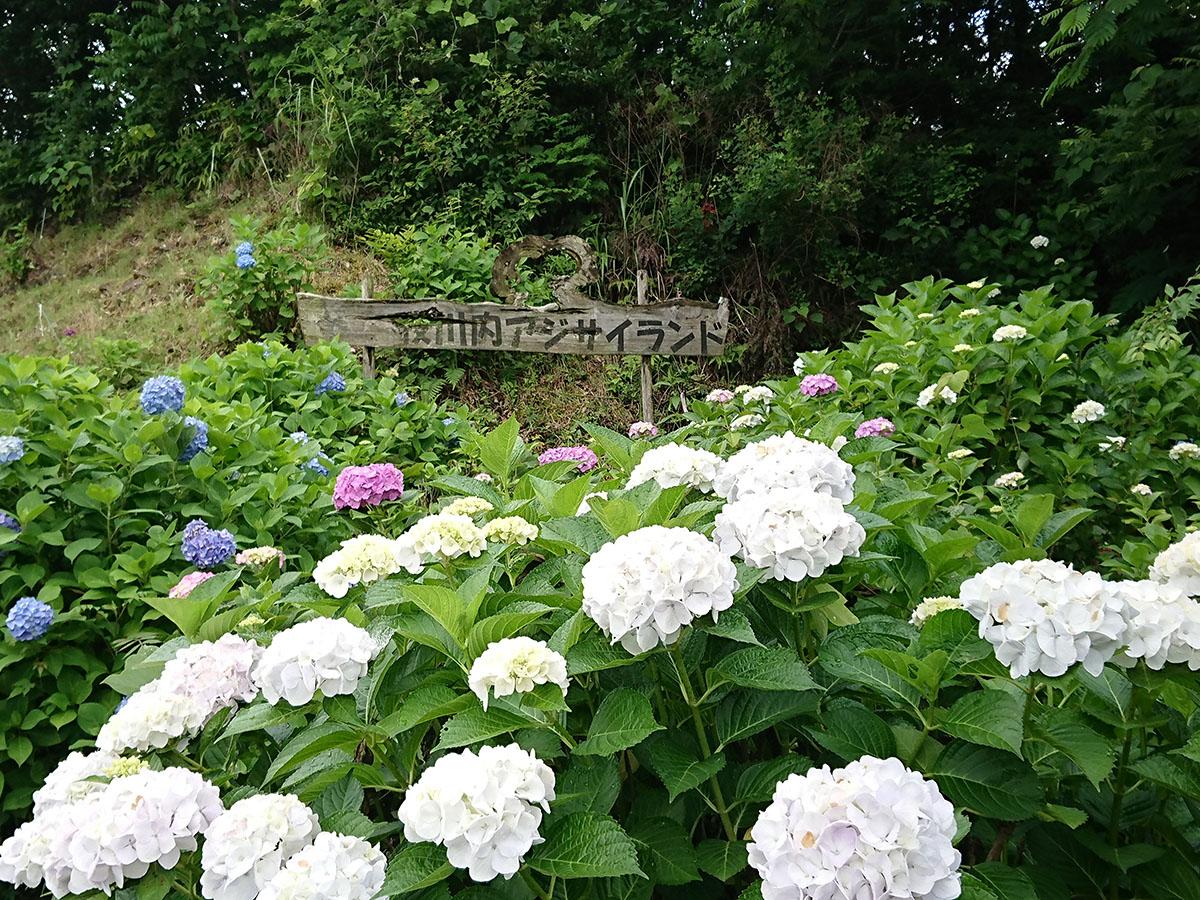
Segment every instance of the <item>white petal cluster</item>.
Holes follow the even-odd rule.
[[[960,896],[960,854],[951,844],[956,830],[953,805],[940,794],[936,783],[905,767],[898,759],[865,756],[841,769],[813,768],[804,775],[794,774],[777,786],[771,802],[752,827],[748,861],[761,875],[763,900],[865,900],[870,897],[951,900]]]
[[[913,611],[910,617],[910,623],[920,628],[930,619],[939,613],[948,610],[963,609],[962,601],[957,597],[947,596],[936,596],[923,599]]]
[[[1153,491],[1150,486],[1144,483],[1138,483],[1130,486],[1130,492],[1138,496],[1143,496],[1148,497],[1152,495]]]
[[[1018,488],[1025,480],[1026,476],[1021,472],[1017,471],[1002,474],[993,481],[993,486],[999,489],[1008,490],[1012,490]]]
[[[722,553],[739,556],[754,567],[767,570],[772,579],[798,582],[805,578],[819,576],[829,567],[840,563],[844,557],[857,555],[866,537],[865,530],[835,497],[803,488],[789,488],[762,494],[752,494],[727,504],[716,517],[714,539]]]
[[[944,385],[939,389],[937,383],[925,387],[919,394],[915,405],[923,409],[930,407],[936,399],[946,405],[952,405],[957,402],[958,394],[948,385]]]
[[[537,526],[520,516],[511,516],[493,519],[484,526],[483,532],[486,539],[495,542],[522,546],[537,538],[539,531]]]
[[[428,768],[407,792],[398,812],[409,842],[431,842],[446,847],[448,861],[457,868],[466,869],[472,881],[487,882],[502,874],[506,879],[516,873],[529,849],[543,840],[538,832],[543,813],[555,797],[555,773],[532,753],[512,744],[503,747],[483,746],[477,754],[469,749],[444,755]]]
[[[1127,438],[1120,436],[1108,436],[1105,441],[1100,442],[1099,449],[1103,452],[1109,452],[1113,450],[1123,450],[1127,443]]]
[[[1096,676],[1121,646],[1125,628],[1125,607],[1111,587],[1097,573],[1081,573],[1069,566],[1053,560],[998,562],[964,582],[959,590],[963,607],[979,621],[979,636],[992,644],[998,660],[1009,668],[1013,678],[1036,672],[1052,677],[1060,676],[1076,663],[1081,663],[1086,671]]]
[[[470,688],[480,699],[486,711],[489,700],[489,690],[497,698],[513,694],[531,692],[537,685],[551,683],[559,685],[565,698],[568,690],[568,679],[565,659],[544,642],[523,636],[501,639],[490,644],[471,666],[468,678]]]
[[[608,491],[598,491],[586,494],[576,511],[575,516],[581,516],[591,512],[589,501],[594,499],[608,500]]]
[[[963,353],[970,352],[974,349],[972,345],[965,343],[959,343],[954,345],[952,351],[956,353]]]
[[[758,414],[745,414],[735,418],[730,424],[731,430],[744,430],[762,424],[765,420],[763,416]]]
[[[958,460],[967,458],[973,455],[973,451],[969,448],[957,448],[947,453],[947,459]]]
[[[1072,422],[1079,424],[1094,422],[1103,418],[1106,413],[1106,407],[1102,404],[1096,401],[1088,399],[1078,404],[1073,410],[1070,416]]]
[[[1174,444],[1167,453],[1172,460],[1189,459],[1196,459],[1200,458],[1200,445],[1190,441],[1179,441]]]
[[[217,712],[254,699],[258,694],[250,675],[261,651],[256,642],[233,635],[226,635],[214,642],[203,642],[182,649],[167,663],[159,677],[137,691],[102,727],[97,737],[97,747],[114,754],[129,749],[142,750],[163,748],[174,740],[198,733]]]
[[[29,887],[41,884],[56,897],[99,890],[106,893],[146,874],[152,864],[171,869],[183,853],[197,848],[197,839],[223,811],[217,789],[198,774],[180,767],[158,771],[144,770],[100,784],[76,800],[44,808],[0,846],[0,880]]]
[[[1028,333],[1026,328],[1020,325],[1012,324],[1001,326],[995,330],[992,336],[993,341],[998,342],[1006,342],[1019,340],[1025,338]]]
[[[614,643],[618,641],[632,654],[642,653],[662,643],[669,645],[678,638],[681,630],[695,619],[711,613],[715,616],[732,605],[737,571],[728,556],[704,536],[683,528],[652,526],[633,531],[599,548],[583,567],[583,612],[595,621]]]
[[[360,678],[366,674],[369,663],[382,648],[367,631],[345,620],[322,617],[297,624],[276,635],[263,653],[253,672],[253,679],[268,702],[274,705],[283,700],[294,706],[304,705],[318,694],[327,697],[353,693]]]
[[[397,542],[409,570],[416,572],[431,558],[453,558],[464,555],[479,557],[486,548],[486,538],[483,531],[466,515],[443,512],[426,516],[419,520],[400,537]]]
[[[1037,249],[1042,249],[1049,245],[1049,240],[1046,236],[1039,234],[1030,239],[1030,246]]]
[[[464,496],[455,499],[442,509],[442,513],[453,515],[463,515],[470,516],[494,510],[493,504],[483,498],[472,496]]]
[[[841,459],[834,450],[823,444],[798,437],[790,431],[748,445],[728,459],[714,480],[714,489],[718,495],[732,501],[753,494],[798,487],[830,495],[847,504],[853,497],[855,475],[852,467]]]
[[[214,821],[206,834],[202,855],[201,894],[209,900],[254,900],[293,855],[312,843],[319,830],[318,817],[295,796],[284,794],[261,794],[238,801]]]
[[[1193,671],[1200,670],[1200,603],[1188,596],[1178,585],[1153,581],[1124,581],[1112,585],[1119,599],[1126,604],[1128,623],[1124,651],[1113,660],[1124,665],[1132,665],[1141,658],[1150,669],[1160,670],[1167,664],[1185,664]]]
[[[1159,553],[1155,558],[1150,568],[1149,573],[1151,579],[1163,583],[1173,583],[1190,596],[1200,596],[1200,530],[1188,534]]]
[[[342,542],[341,547],[318,562],[313,571],[313,579],[321,589],[331,596],[337,598],[345,597],[350,588],[358,584],[368,584],[406,568],[413,574],[418,574],[421,570],[420,564],[414,565],[410,555],[405,555],[397,541],[380,535],[366,534],[353,537]]]
[[[626,487],[631,488],[653,480],[663,489],[684,485],[706,493],[711,492],[723,464],[721,457],[709,451],[676,443],[670,443],[647,451],[631,473]]]
[[[973,318],[982,315],[982,310],[975,308],[966,308],[959,312],[959,318]]]
[[[111,753],[98,751],[91,753],[72,752],[47,777],[42,787],[33,793],[33,808],[35,816],[55,807],[78,801],[91,792],[104,787],[103,783],[87,779],[106,775],[109,769],[120,757]]]
[[[753,386],[742,394],[742,400],[744,404],[749,404],[757,402],[768,402],[775,397],[773,390],[769,387],[765,385]]]
[[[386,857],[377,847],[361,839],[328,832],[319,833],[314,842],[291,856],[283,868],[258,895],[258,900],[371,900],[382,887],[386,872]]]
[[[887,375],[892,374],[899,370],[900,366],[896,362],[886,361],[878,364],[874,367],[872,371],[877,374]]]

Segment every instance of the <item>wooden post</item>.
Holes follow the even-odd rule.
[[[651,360],[650,355],[642,355],[641,360],[641,369],[640,373],[641,387],[641,407],[642,421],[653,423],[653,410]],[[636,279],[637,305],[645,305],[648,301],[647,295],[648,289],[648,272],[644,269],[638,269]]]
[[[375,365],[375,347],[366,345],[363,349],[363,370],[364,378],[368,379],[372,379],[376,376]],[[370,299],[373,289],[373,281],[372,277],[369,273],[362,278],[361,287],[361,297],[365,300]]]

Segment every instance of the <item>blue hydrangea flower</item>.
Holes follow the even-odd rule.
[[[309,437],[306,432],[301,430],[293,432],[289,436],[289,440],[298,444],[307,444]]]
[[[249,241],[243,241],[235,247],[234,252],[236,256],[252,255],[254,251],[254,245]]]
[[[395,395],[395,405],[401,408],[407,405],[412,400],[407,393],[408,392],[402,391]]]
[[[186,427],[192,428],[192,435],[189,443],[183,450],[180,456],[181,462],[188,462],[208,446],[208,426],[203,420],[187,415],[184,420]]]
[[[125,707],[129,700],[129,696],[123,696],[120,700],[115,709],[114,714],[119,711]]]
[[[182,538],[182,551],[185,559],[200,569],[211,571],[235,555],[236,551],[236,543],[231,533],[226,529],[217,530],[209,528],[202,520],[196,519],[188,523],[184,530]]]
[[[141,389],[140,402],[144,413],[152,415],[170,411],[177,412],[182,408],[185,397],[185,389],[181,380],[172,376],[156,376],[145,381]]]
[[[0,463],[10,463],[15,462],[21,459],[25,452],[24,441],[20,438],[13,435],[2,435],[0,438]]]
[[[8,612],[6,626],[17,641],[29,641],[39,639],[47,633],[54,615],[51,607],[33,597],[23,597],[18,600]]]
[[[20,533],[22,528],[16,518],[4,512],[0,512],[0,527],[2,527]],[[0,560],[3,560],[7,555],[7,551],[0,550]]]
[[[256,266],[256,260],[252,255],[246,254],[241,254],[236,257],[235,263],[238,269],[247,269]]]
[[[449,427],[453,427],[456,423],[456,419],[452,416],[448,416],[442,420],[442,425]]]
[[[322,464],[318,458],[314,457],[304,464],[304,468],[314,472],[323,477],[329,475],[329,470],[326,466]]]
[[[332,372],[321,381],[314,390],[314,395],[319,396],[328,392],[337,392],[344,391],[346,386],[345,379],[340,373]]]

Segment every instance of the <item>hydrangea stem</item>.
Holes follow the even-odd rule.
[[[694,690],[684,662],[678,642],[669,646],[670,652],[684,698],[690,710],[701,752],[706,760],[713,755],[696,699]],[[732,842],[737,840],[736,831],[732,823],[719,781],[715,774],[708,778],[713,791],[715,804],[728,840]]]
[[[521,878],[534,893],[538,897],[542,900],[551,900],[551,895],[539,884],[531,873],[526,868],[522,867],[519,871]]]

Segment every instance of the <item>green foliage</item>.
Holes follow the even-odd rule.
[[[14,284],[20,284],[25,281],[33,265],[29,255],[32,242],[31,236],[27,230],[18,226],[8,226],[0,236],[0,279],[4,279]]]
[[[259,223],[243,218],[232,221],[238,247],[248,244],[253,248],[250,254],[241,257],[234,250],[210,259],[205,273],[198,285],[198,290],[222,315],[228,324],[230,341],[269,335],[293,337],[298,327],[295,294],[305,288],[324,252],[324,234],[319,227],[302,223],[263,232]],[[245,267],[239,265],[239,260],[248,258],[251,263]]]

